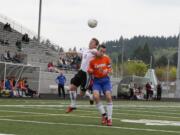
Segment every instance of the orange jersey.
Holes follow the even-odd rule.
[[[111,61],[109,57],[105,55],[101,57],[95,57],[91,60],[89,65],[88,72],[92,74],[95,78],[102,78],[108,76],[108,73],[112,71],[111,66]]]

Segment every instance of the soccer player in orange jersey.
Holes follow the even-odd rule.
[[[111,62],[110,58],[106,55],[105,56],[106,51],[106,47],[104,45],[100,45],[99,48],[99,55],[95,56],[94,59],[91,60],[89,65],[88,72],[94,76],[93,89],[93,93],[94,99],[96,103],[97,108],[101,114],[102,116],[102,123],[103,125],[112,126],[112,112],[113,108],[112,97],[112,85],[109,77],[108,74],[112,72],[111,63]],[[107,113],[105,110],[103,105],[100,101],[100,93],[102,93],[102,91],[105,95],[107,100]]]

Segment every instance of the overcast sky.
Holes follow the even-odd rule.
[[[135,35],[164,36],[177,35],[179,30],[180,22],[180,0],[43,0],[42,15],[42,35],[48,38],[54,42],[67,49],[67,48],[76,46],[79,47],[86,47],[89,41],[93,37],[97,37],[101,42],[109,40],[118,39],[122,35],[125,37],[130,38]],[[39,0],[0,0],[0,13],[9,17],[18,22],[24,26],[36,32],[37,32],[38,22],[38,14]],[[94,29],[90,29],[87,25],[87,20],[90,18],[94,18],[98,20],[98,26]]]

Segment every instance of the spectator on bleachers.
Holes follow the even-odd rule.
[[[60,57],[58,63],[58,67],[63,69],[74,70],[78,70],[80,67],[81,60],[81,56],[78,56],[80,55],[76,52],[68,52],[60,54]]]
[[[4,40],[0,39],[0,43],[3,44],[4,44]]]
[[[20,54],[15,53],[15,55],[13,57],[13,62],[17,63],[21,63],[21,58]]]
[[[18,49],[18,51],[22,51],[22,47],[21,42],[19,39],[16,41],[16,46]]]
[[[11,56],[10,55],[10,51],[5,51],[5,52],[2,56],[4,61],[9,62],[12,60]]]
[[[9,41],[7,39],[4,43],[5,45],[9,45]]]
[[[6,23],[3,28],[3,29],[7,31],[12,32],[12,29],[10,24],[8,23]]]
[[[7,58],[10,60],[12,60],[11,55],[9,49],[7,52]]]
[[[59,68],[63,68],[63,64],[61,56],[58,61],[58,66]]]
[[[48,72],[53,72],[54,71],[54,67],[53,62],[49,62],[48,65]]]
[[[26,32],[22,37],[22,41],[26,43],[29,43],[29,39],[30,41],[28,34]]]

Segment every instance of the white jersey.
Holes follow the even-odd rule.
[[[82,49],[80,53],[82,53],[82,60],[80,69],[86,72],[87,72],[89,65],[90,62],[94,56],[93,52],[94,53],[97,52],[97,49],[83,49],[83,51]]]

